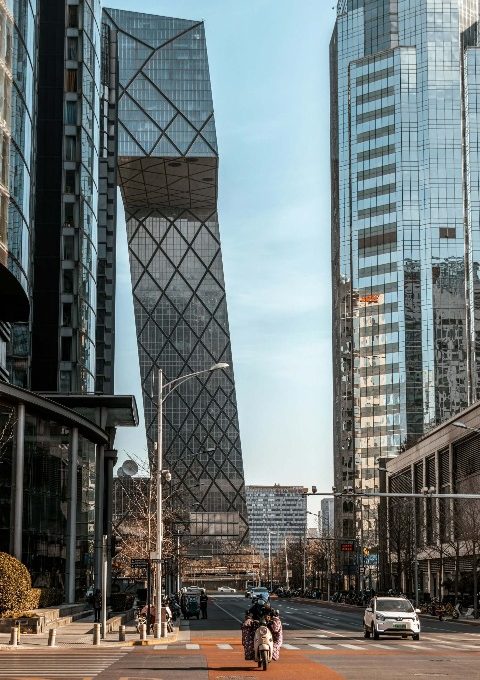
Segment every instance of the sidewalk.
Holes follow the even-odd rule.
[[[56,636],[56,648],[69,648],[81,646],[93,647],[93,614],[80,620],[58,628]],[[19,647],[9,645],[10,635],[5,633],[0,633],[0,650],[11,650],[48,648],[48,631],[41,634],[21,634]],[[136,629],[136,622],[132,620],[125,624],[126,628],[125,642],[120,642],[118,631],[107,633],[106,638],[101,640],[100,647],[127,647],[142,644],[139,634]],[[152,635],[147,638],[146,645],[171,643],[176,641],[178,633],[178,622],[173,633],[169,633],[167,638],[154,639]],[[113,617],[106,622],[113,620],[117,617]]]

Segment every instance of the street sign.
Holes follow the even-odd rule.
[[[343,552],[353,552],[354,550],[354,543],[352,542],[341,543],[340,550]]]
[[[131,561],[131,568],[136,568],[143,569],[148,568],[149,563],[149,559],[132,558]]]

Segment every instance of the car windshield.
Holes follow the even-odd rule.
[[[412,613],[414,609],[412,605],[408,600],[402,599],[397,599],[389,598],[387,599],[377,599],[376,608],[377,611],[395,612]]]

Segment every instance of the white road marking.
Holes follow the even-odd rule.
[[[328,636],[324,634],[316,634],[315,637],[322,638],[327,638]]]
[[[200,649],[200,645],[199,644],[191,643],[187,643],[185,647],[187,648],[185,649],[196,650]]]
[[[343,644],[342,644],[337,645],[348,649],[359,651],[367,651],[365,647],[357,646],[359,645]]]
[[[230,650],[234,648],[229,644],[227,643],[220,643],[222,644],[217,644],[217,646],[219,649],[226,650]]]
[[[333,631],[323,629],[319,629],[320,631],[324,633],[327,633],[327,637],[331,636],[331,635],[343,638],[346,635],[338,633],[337,633]]]
[[[293,645],[287,644],[285,643],[281,646],[285,649],[290,650],[298,650],[299,648]]]
[[[214,600],[214,605],[220,609],[225,613],[227,614],[236,621],[240,623],[241,624],[243,624],[243,620],[235,616],[229,611],[221,606],[218,602]]]
[[[410,648],[414,650],[430,650],[431,652],[431,647],[415,644],[402,644],[401,647],[399,646],[396,648],[399,649],[402,647],[405,647]]]
[[[394,650],[397,648],[388,645],[377,643],[369,643],[369,647],[375,647],[381,649]]]
[[[309,647],[324,651],[325,650],[332,650],[332,647],[326,646],[327,645],[313,644],[309,644]]]

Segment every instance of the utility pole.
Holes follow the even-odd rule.
[[[289,580],[288,563],[287,544],[287,538],[286,536],[284,540],[285,550],[285,559],[286,579],[286,583],[287,591],[289,588]]]

